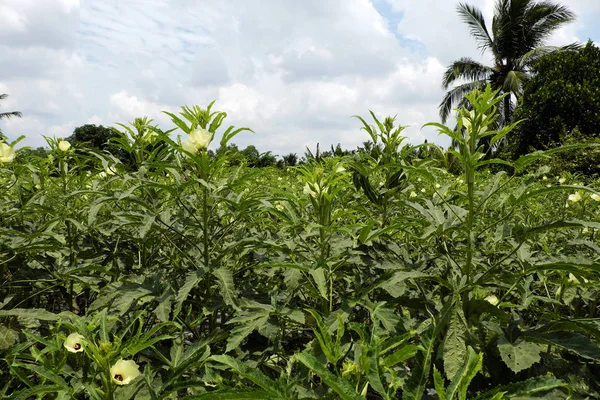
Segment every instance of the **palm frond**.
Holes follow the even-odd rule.
[[[565,46],[541,46],[533,49],[526,53],[516,60],[515,65],[518,70],[524,71],[531,68],[543,57],[557,51],[573,51],[577,50],[581,48],[581,43],[573,43]]]
[[[491,68],[480,63],[470,58],[464,57],[450,64],[443,76],[442,86],[445,90],[453,83],[458,80],[464,79],[469,81],[484,80],[488,79],[493,72]]]
[[[521,95],[524,82],[528,79],[528,75],[521,71],[513,70],[507,73],[503,83],[502,91],[506,93],[507,92],[515,94],[517,98]]]
[[[0,119],[9,119],[14,117],[18,117],[18,118],[22,117],[22,113],[18,111],[11,111],[13,112],[8,112],[0,113]],[[0,94],[0,101],[6,99],[8,96],[8,94],[3,93],[5,94]]]
[[[470,33],[478,41],[478,47],[482,53],[493,46],[493,41],[488,31],[482,12],[477,8],[464,3],[459,3],[457,7],[458,12],[462,19],[470,28]]]
[[[561,26],[576,19],[576,15],[567,8],[567,7],[547,2],[543,2],[534,5],[528,9],[523,17],[523,34],[524,32],[523,44],[531,48],[537,47]]]
[[[22,113],[18,111],[12,111],[14,112],[10,112],[0,113],[0,119],[9,119],[15,117],[21,118],[22,117]]]

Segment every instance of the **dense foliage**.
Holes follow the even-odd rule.
[[[514,154],[518,156],[535,150],[552,148],[565,143],[568,135],[576,128],[585,137],[600,137],[600,49],[590,41],[583,49],[564,52],[560,52],[545,56],[535,66],[535,75],[525,86],[523,96],[515,113],[515,119],[524,119],[523,123],[518,127],[510,141]]]
[[[403,145],[402,129],[393,119],[357,119],[379,151],[324,158],[293,168],[249,168],[243,163],[231,166],[230,152],[210,153],[207,147],[219,137],[221,149],[244,128],[220,128],[226,115],[208,108],[184,107],[180,114],[169,114],[182,137],[176,140],[149,125],[141,131],[122,125],[121,148],[137,161],[138,169],[128,169],[108,153],[89,152],[63,141],[49,140],[51,158],[32,155],[24,162],[7,161],[0,164],[0,390],[4,398],[115,399],[434,399],[568,398],[599,398],[600,329],[598,300],[600,205],[599,182],[586,182],[578,176],[546,176],[547,170],[528,170],[544,153],[529,154],[506,166],[511,172],[490,173],[482,167],[503,161],[484,156],[481,142],[497,143],[515,127],[493,130],[500,98],[488,89],[468,95],[471,111],[460,109],[456,130],[434,124],[459,144],[450,154],[463,174],[456,177],[445,170],[449,156],[427,144],[415,149]],[[87,158],[100,159],[97,169],[89,172]],[[436,158],[421,158],[418,154],[439,154]]]

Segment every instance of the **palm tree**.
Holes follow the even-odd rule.
[[[443,88],[447,90],[453,83],[465,82],[449,90],[439,106],[441,120],[444,124],[453,108],[465,105],[463,96],[477,88],[482,89],[488,82],[494,90],[500,89],[500,93],[511,93],[500,106],[501,110],[500,124],[509,123],[514,109],[513,97],[518,100],[524,83],[530,76],[531,66],[542,56],[560,48],[543,45],[547,38],[562,25],[575,20],[575,15],[566,7],[547,1],[523,0],[497,0],[490,33],[480,9],[460,2],[457,7],[460,17],[470,28],[471,34],[475,39],[481,52],[490,51],[493,59],[493,66],[488,66],[467,57],[461,58],[450,65],[443,76]],[[571,48],[577,45],[570,45],[565,48]]]
[[[0,120],[3,119],[9,119],[13,117],[22,117],[22,113],[17,111],[13,111],[11,112],[3,112],[5,113],[0,112]],[[8,97],[8,94],[0,94],[0,101],[3,100]],[[0,140],[4,140],[5,138],[0,128]]]

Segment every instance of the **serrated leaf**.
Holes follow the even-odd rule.
[[[22,318],[43,320],[50,321],[54,321],[59,319],[59,314],[55,314],[50,312],[43,309],[31,308],[33,309],[26,309],[16,308],[9,310],[0,310],[0,317],[10,316],[14,316]]]
[[[513,344],[508,341],[504,335],[501,335],[498,340],[498,347],[501,357],[504,362],[513,372],[517,373],[530,367],[540,361],[540,349],[539,345],[519,339]]]
[[[535,394],[552,390],[559,388],[567,388],[571,392],[569,385],[562,381],[552,376],[539,376],[523,381],[497,387],[491,390],[476,396],[474,400],[490,400],[514,398],[522,398],[526,396],[530,396]]]
[[[188,274],[184,283],[179,290],[177,294],[175,304],[175,308],[173,312],[173,318],[176,318],[181,310],[183,303],[187,298],[192,289],[197,286],[202,279],[205,274],[201,271],[193,271]]]
[[[407,360],[415,356],[421,348],[415,345],[406,345],[383,360],[383,365],[387,367],[391,367],[399,363]]]
[[[434,385],[436,393],[439,399],[440,400],[448,400],[445,388],[445,382],[443,377],[436,367],[434,366],[433,371],[434,369]]]
[[[523,336],[531,337],[535,341],[541,341],[544,343],[554,345],[574,353],[584,358],[595,360],[600,360],[600,347],[582,334],[574,332],[556,331],[557,332],[537,333],[528,333]]]
[[[356,392],[351,384],[345,380],[329,371],[329,369],[312,355],[305,352],[295,355],[295,358],[319,376],[326,385],[335,391],[339,395],[342,400],[365,400],[365,398]]]
[[[460,303],[457,303],[454,309],[448,330],[445,337],[443,348],[444,370],[446,377],[451,381],[463,365],[467,357],[467,350],[465,338],[465,334],[468,328],[467,327],[464,319],[464,315]]]
[[[269,318],[268,312],[265,314],[260,314],[253,316],[246,321],[245,321],[232,330],[227,342],[226,353],[238,347],[243,340],[255,330],[257,330],[262,327],[266,324]],[[235,319],[228,322],[229,323],[236,322]]]
[[[238,391],[231,391],[211,392],[206,394],[190,397],[186,397],[182,400],[226,400],[274,400],[272,396],[263,390],[242,390]]]
[[[258,369],[250,366],[232,357],[225,355],[213,355],[211,359],[222,364],[226,365],[235,371],[239,375],[251,381],[266,391],[275,398],[285,399],[289,398],[288,394],[284,391],[280,390],[279,386],[276,381],[273,380],[268,377]]]
[[[0,326],[0,350],[6,350],[11,348],[16,342],[18,333],[5,326]]]
[[[218,279],[219,284],[220,292],[226,304],[232,306],[236,310],[240,310],[240,309],[237,303],[237,297],[234,284],[233,274],[231,270],[227,268],[223,267],[217,269],[213,272],[214,276]]]
[[[327,282],[325,276],[324,269],[320,267],[315,269],[311,269],[309,272],[312,277],[319,294],[325,299],[327,299]]]

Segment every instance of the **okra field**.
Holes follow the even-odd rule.
[[[495,131],[498,104],[504,98],[488,88],[467,95],[468,104],[446,125],[431,123],[456,144],[447,152],[432,144],[408,145],[402,135],[403,127],[391,117],[379,120],[374,113],[355,118],[357,132],[366,131],[380,152],[308,159],[293,168],[255,168],[232,162],[229,152],[214,153],[207,148],[225,147],[237,135],[253,135],[247,128],[229,127],[218,105],[185,107],[170,115],[173,123],[165,132],[148,123],[115,125],[121,136],[113,144],[134,161],[126,166],[115,156],[48,137],[49,157],[19,158],[19,144],[4,147],[0,174],[0,395],[12,399],[487,399],[600,399],[600,246],[600,180],[592,176],[551,173],[547,162],[557,155],[583,146],[573,145],[527,154],[512,162],[494,158],[488,149],[508,137],[519,121]]]

